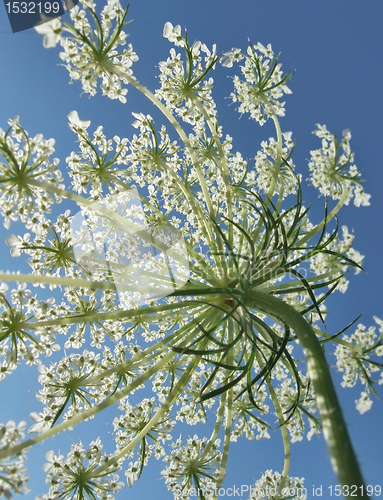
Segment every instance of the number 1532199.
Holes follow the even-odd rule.
[[[362,496],[365,492],[369,496],[375,495],[376,496],[381,496],[381,486],[379,485],[374,486],[370,485],[365,486],[349,485],[351,486],[345,485],[342,486],[340,485],[331,486],[328,487],[331,496],[339,496],[343,495],[343,497],[357,497],[360,495]]]
[[[23,2],[15,1],[13,2],[9,2],[5,4],[7,9],[8,13],[19,14],[48,14],[52,13],[55,14],[59,13],[60,9],[60,2],[55,2],[51,3],[49,2],[37,2],[39,3],[31,2]]]

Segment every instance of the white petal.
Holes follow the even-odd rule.
[[[166,38],[169,38],[173,33],[173,29],[174,31],[173,25],[169,22],[167,22],[164,26],[163,32],[163,36]]]
[[[79,128],[87,129],[90,126],[91,122],[90,120],[86,121],[80,120],[78,115],[77,111],[73,110],[67,116],[71,124],[78,127]]]
[[[8,236],[5,241],[8,246],[16,245],[17,244],[21,242],[22,240],[19,236],[12,234]]]
[[[30,416],[35,422],[39,422],[43,419],[42,418],[41,414],[40,414],[36,412],[32,412],[31,414],[30,412]]]

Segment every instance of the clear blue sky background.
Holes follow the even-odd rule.
[[[352,277],[348,292],[344,295],[338,293],[329,305],[328,332],[335,333],[363,312],[361,321],[368,326],[373,324],[372,315],[383,316],[381,285],[383,281],[382,250],[383,181],[382,162],[382,95],[383,3],[376,0],[319,0],[278,0],[192,0],[132,0],[128,18],[135,20],[128,27],[131,43],[141,59],[133,68],[137,79],[150,89],[156,88],[157,63],[167,58],[171,44],[161,36],[166,20],[187,28],[190,41],[201,40],[209,46],[216,42],[220,53],[235,47],[246,49],[248,36],[253,43],[271,43],[275,52],[280,52],[284,69],[296,70],[290,86],[294,94],[286,97],[286,117],[280,120],[283,131],[292,130],[299,143],[294,156],[297,171],[307,178],[309,150],[319,148],[319,141],[311,133],[317,123],[325,123],[331,132],[350,128],[353,136],[351,146],[356,152],[355,162],[366,181],[364,190],[372,195],[370,207],[357,209],[352,205],[341,211],[340,222],[356,232],[355,246],[365,257],[365,272]],[[22,124],[30,134],[43,133],[45,138],[56,138],[56,155],[65,169],[65,159],[76,147],[74,134],[68,129],[66,115],[75,108],[82,119],[92,119],[91,130],[102,124],[107,136],[119,135],[129,137],[131,133],[132,111],[155,114],[134,89],[129,89],[127,105],[98,96],[91,99],[81,96],[80,84],[68,85],[68,73],[59,64],[58,49],[43,50],[41,37],[31,30],[12,35],[4,7],[0,6],[0,127],[7,128],[7,119],[19,115]],[[340,389],[341,376],[335,375],[341,401],[367,484],[383,484],[382,402],[375,399],[371,411],[361,416],[354,407],[360,391]],[[226,485],[253,484],[261,472],[269,468],[282,470],[280,435],[277,430],[269,441],[255,442],[240,441],[232,446]],[[234,147],[247,158],[253,158],[260,142],[273,133],[271,126],[260,127],[245,117],[238,121],[238,116],[223,98],[231,92],[229,72],[220,68],[214,73],[221,124],[234,139]],[[330,498],[327,487],[336,482],[329,463],[323,439],[314,438],[311,443],[303,442],[292,445],[291,474],[306,478],[308,498],[312,498],[312,486],[323,486],[323,498]],[[37,387],[27,368],[22,382],[16,387],[6,379],[0,394],[0,421],[29,419],[29,413],[41,408],[33,397]],[[27,496],[28,500],[46,491],[42,469],[45,452],[52,448],[68,451],[68,440],[55,439],[31,453],[28,462],[32,492]],[[170,498],[155,466],[133,490],[121,490],[119,498],[147,500],[152,498],[165,499]],[[21,259],[11,259],[4,240],[8,232],[0,226],[1,267],[13,269],[22,267]],[[323,212],[323,199],[318,200],[316,191],[305,186],[304,203],[313,205],[312,217],[318,221]],[[75,441],[79,435],[87,443],[93,438],[83,427],[71,434]],[[94,421],[95,434],[105,432],[105,427]],[[330,356],[330,363],[335,364],[335,358]],[[15,224],[10,232],[18,232]],[[60,210],[70,205],[62,204]]]

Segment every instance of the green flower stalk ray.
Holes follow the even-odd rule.
[[[241,437],[266,439],[277,418],[284,446],[282,473],[267,470],[255,485],[251,498],[306,498],[302,479],[289,476],[292,443],[323,431],[332,464],[341,485],[356,488],[356,498],[369,498],[339,405],[322,344],[334,342],[338,368],[344,375],[342,386],[352,387],[359,381],[365,386],[356,406],[361,413],[369,409],[382,364],[375,359],[383,354],[383,321],[375,317],[381,336],[360,324],[350,338],[343,331],[333,336],[323,331],[327,300],[335,290],[346,291],[348,269],[360,272],[363,258],[353,247],[353,238],[344,225],[340,234],[336,214],[352,200],[356,206],[369,204],[350,146],[351,132],[345,129],[341,141],[320,124],[314,132],[321,140],[321,148],[310,153],[310,181],[325,198],[324,219],[313,225],[302,201],[301,176],[294,171],[292,134],[281,130],[280,119],[285,113],[282,97],[289,92],[290,73],[284,74],[271,46],[250,43],[246,53],[234,48],[221,56],[201,42],[190,44],[186,33],[166,22],[163,34],[175,47],[159,66],[160,89],[151,92],[134,78],[132,68],[138,57],[126,40],[127,13],[116,0],[109,0],[99,16],[92,1],[86,0],[69,12],[73,24],[56,19],[37,27],[46,48],[62,45],[60,56],[73,80],[80,80],[84,92],[95,95],[99,79],[103,94],[125,104],[128,84],[143,94],[162,114],[172,133],[163,124],[159,129],[150,115],[134,112],[134,138],[106,138],[101,125],[89,136],[90,121],[81,120],[75,110],[68,115],[69,125],[78,138],[80,150],[67,158],[72,190],[67,189],[53,153],[55,140],[29,136],[16,117],[0,135],[0,208],[6,228],[19,218],[33,234],[8,236],[12,256],[27,255],[32,274],[1,273],[0,301],[2,309],[0,319],[1,379],[11,375],[22,361],[39,366],[41,389],[36,397],[44,406],[43,412],[30,414],[35,423],[28,431],[37,435],[25,440],[25,422],[0,426],[0,494],[28,492],[25,459],[29,448],[115,405],[117,416],[113,422],[115,451],[106,453],[99,437],[86,448],[81,442],[73,445],[67,457],[48,451],[44,467],[50,492],[40,498],[111,499],[124,485],[118,474],[123,469],[129,486],[140,479],[151,457],[164,461],[163,479],[176,498],[187,499],[195,492],[201,500],[216,499],[224,481],[230,443]],[[262,142],[253,166],[232,150],[232,137],[223,135],[213,97],[213,70],[220,63],[229,69],[240,63],[240,75],[234,75],[232,101],[261,126],[270,118],[274,123],[276,137]],[[214,421],[210,437],[173,438],[176,421],[192,424]],[[32,296],[29,284],[62,290],[62,304]],[[65,198],[76,203],[76,215],[66,212],[53,221],[48,218],[52,206]],[[135,403],[137,393],[151,382],[153,395]],[[56,362],[43,361],[59,351],[62,343],[66,354]],[[299,364],[292,352],[301,346],[307,362]],[[265,484],[273,485],[277,491],[264,490]],[[10,290],[11,282],[22,283]]]

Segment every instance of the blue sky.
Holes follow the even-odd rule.
[[[134,20],[128,27],[129,39],[140,58],[133,68],[136,78],[150,89],[156,88],[157,63],[167,58],[171,44],[161,36],[166,21],[186,27],[190,41],[200,40],[210,46],[215,42],[219,53],[235,47],[246,49],[248,37],[254,43],[271,44],[276,53],[281,52],[282,68],[296,70],[289,86],[294,93],[286,98],[286,116],[280,120],[283,131],[293,131],[293,137],[300,140],[293,157],[297,171],[307,178],[309,151],[319,147],[319,140],[310,133],[317,123],[326,124],[328,129],[339,133],[347,127],[352,131],[352,148],[356,153],[355,162],[366,181],[364,190],[372,195],[370,208],[345,207],[340,214],[340,225],[346,224],[355,234],[355,248],[365,255],[365,273],[350,277],[349,289],[345,295],[338,293],[329,304],[328,332],[334,334],[363,312],[361,322],[368,326],[373,324],[372,315],[383,316],[381,285],[383,281],[382,251],[383,177],[381,152],[383,103],[382,92],[383,69],[381,64],[383,3],[369,0],[322,0],[318,2],[303,0],[238,0],[234,2],[226,0],[161,0],[131,0],[129,18]],[[20,114],[21,125],[30,133],[56,138],[56,154],[64,170],[66,157],[77,148],[74,135],[67,126],[67,114],[75,108],[82,119],[92,120],[91,130],[102,124],[108,137],[115,135],[131,136],[132,112],[154,113],[152,109],[134,89],[129,89],[127,105],[98,96],[90,99],[81,93],[80,84],[67,85],[70,77],[60,63],[57,49],[43,50],[41,37],[33,30],[12,34],[4,7],[0,7],[0,127],[6,129],[8,119]],[[375,399],[371,411],[361,416],[356,410],[354,402],[359,396],[358,390],[340,389],[340,375],[335,374],[340,398],[367,484],[381,484],[383,459],[382,430],[383,405]],[[241,441],[232,447],[226,485],[253,484],[261,471],[271,468],[280,470],[282,466],[280,438],[276,430],[270,441],[256,442]],[[213,76],[216,82],[220,120],[226,132],[234,137],[234,147],[249,159],[254,157],[260,142],[274,133],[271,126],[260,127],[245,116],[240,119],[224,98],[231,90],[230,72],[220,67]],[[323,486],[323,497],[329,498],[328,486],[337,483],[329,464],[323,439],[314,438],[310,443],[303,442],[292,445],[291,474],[306,478],[308,498],[312,498],[312,486]],[[39,410],[32,393],[36,390],[26,368],[23,387],[14,387],[7,380],[1,393],[0,421],[28,419],[29,412]],[[156,480],[158,473],[153,469],[133,490],[123,489],[118,498],[170,498],[164,485]],[[40,471],[46,450],[69,447],[57,438],[50,445],[41,446],[29,460],[32,491],[28,499],[45,492],[44,477]],[[18,269],[22,266],[21,259],[11,259],[4,240],[8,232],[0,225],[0,247],[2,268]],[[316,190],[304,185],[304,202],[313,206],[312,217],[318,222],[323,212],[323,199],[318,200]],[[329,356],[329,364],[335,364],[335,357]],[[15,225],[10,232],[17,232]]]

